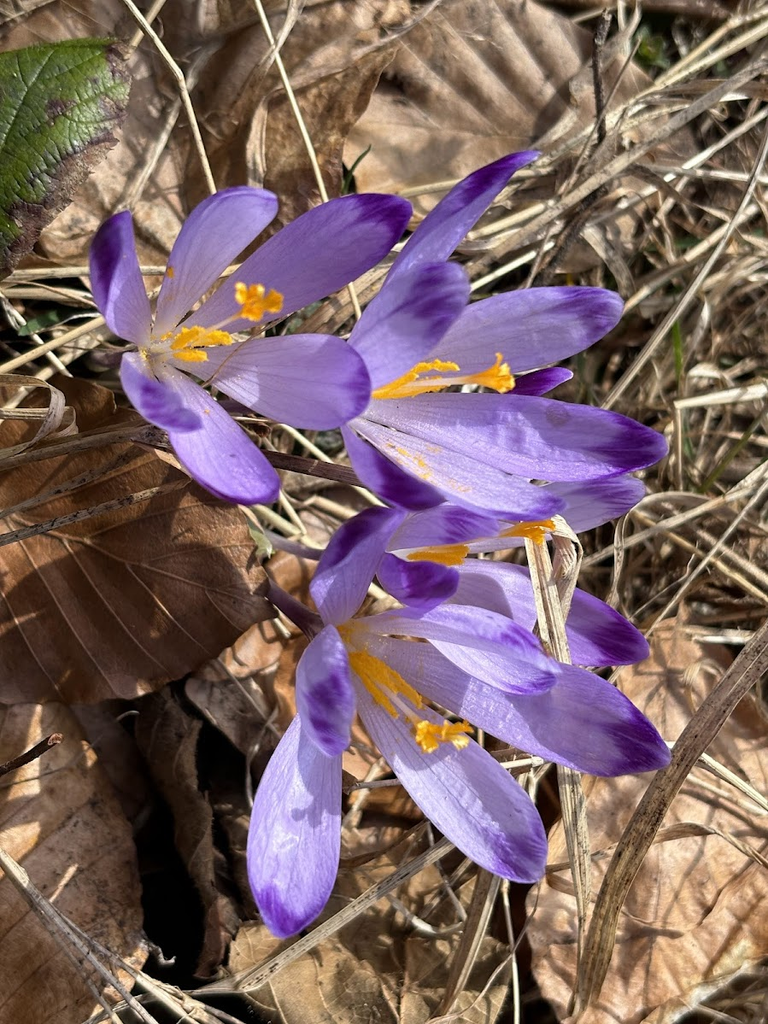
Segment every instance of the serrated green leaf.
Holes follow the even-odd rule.
[[[69,203],[75,190],[116,141],[112,132],[124,119],[129,90],[129,78],[116,43],[102,39],[77,39],[0,53],[0,277],[6,276],[24,255],[31,251],[43,228]]]

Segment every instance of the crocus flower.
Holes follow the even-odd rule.
[[[418,304],[439,260],[445,260],[516,170],[536,157],[532,151],[510,155],[473,173],[453,188],[415,231],[395,261],[383,286],[351,333],[349,343],[365,359],[374,392],[369,406],[341,429],[349,455],[360,480],[389,503],[411,509],[427,508],[444,500],[529,520],[561,512],[565,502],[556,487],[540,487],[541,481],[568,482],[594,481],[626,474],[656,462],[667,450],[661,435],[617,413],[545,399],[541,395],[572,375],[567,370],[546,365],[584,350],[616,325],[623,309],[619,295],[597,288],[537,288],[496,295],[469,306],[446,325],[436,316],[431,330],[409,331],[396,329],[403,310]],[[459,393],[456,386],[479,385],[499,393]]]
[[[363,360],[339,338],[310,334],[243,340],[244,335],[340,289],[379,261],[399,238],[410,215],[410,204],[395,197],[371,194],[341,197],[308,212],[274,235],[194,311],[190,312],[236,257],[268,225],[278,210],[274,194],[257,188],[237,187],[219,192],[200,203],[185,222],[172,249],[153,316],[140,272],[130,212],[118,213],[103,224],[93,239],[90,256],[91,283],[95,300],[110,329],[138,349],[123,355],[120,374],[124,391],[143,417],[167,431],[175,453],[192,477],[222,499],[249,504],[275,500],[279,487],[278,477],[259,449],[191,374],[267,417],[307,429],[333,428],[360,412],[370,401],[370,384]]]
[[[269,929],[283,938],[302,929],[322,911],[332,890],[340,852],[342,754],[348,744],[356,709],[375,744],[425,815],[464,853],[485,869],[515,881],[532,882],[543,875],[547,845],[539,816],[526,793],[471,736],[470,722],[520,749],[592,774],[609,775],[647,771],[666,765],[669,750],[651,724],[616,688],[588,671],[549,659],[529,630],[496,611],[449,603],[429,610],[397,609],[368,617],[355,617],[381,554],[380,538],[372,526],[351,521],[334,535],[310,588],[320,615],[315,616],[274,587],[271,597],[311,638],[296,672],[297,715],[274,752],[256,792],[248,841],[248,872],[255,899]],[[458,714],[456,722],[431,709],[429,701]]]

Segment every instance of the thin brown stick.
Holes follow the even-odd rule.
[[[14,771],[35,760],[52,747],[60,744],[63,740],[63,735],[60,733],[54,733],[42,740],[25,752],[0,765],[0,776],[7,774]]]

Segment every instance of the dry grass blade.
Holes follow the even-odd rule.
[[[438,1011],[438,1016],[450,1014],[458,993],[463,990],[476,959],[482,939],[486,933],[502,881],[500,877],[483,870],[479,870],[466,920],[461,935],[461,939],[454,955],[444,997]]]
[[[696,762],[712,741],[737,705],[768,669],[768,622],[755,635],[702,704],[675,744],[670,766],[654,777],[617,846],[597,897],[584,951],[576,996],[578,1014],[584,1014],[597,1000],[610,963],[619,916],[634,878],[658,831],[671,802],[683,785]]]

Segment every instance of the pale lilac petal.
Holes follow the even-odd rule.
[[[456,361],[464,372],[475,373],[493,364],[496,352],[500,352],[514,374],[536,369],[558,362],[586,349],[610,331],[621,318],[623,303],[618,294],[598,288],[577,287],[549,287],[525,289],[499,294],[472,304],[455,320],[434,352],[433,357]]]
[[[163,429],[181,432],[195,431],[202,428],[202,419],[199,414],[185,405],[182,397],[171,385],[157,379],[149,371],[146,363],[139,353],[129,352],[122,356],[120,367],[121,384],[126,395],[137,410],[145,419]]]
[[[637,477],[622,475],[601,480],[591,481],[587,486],[582,482],[554,483],[546,485],[546,491],[565,500],[566,506],[562,514],[575,533],[582,533],[624,515],[640,501],[646,492],[646,487]]]
[[[223,409],[201,387],[178,372],[172,370],[173,376],[169,378],[183,405],[198,414],[203,426],[197,431],[185,433],[169,428],[169,437],[178,458],[196,481],[223,500],[248,505],[274,502],[279,492],[279,478],[256,445]]]
[[[427,817],[463,853],[488,871],[514,881],[535,882],[541,877],[545,869],[547,846],[543,825],[532,801],[519,784],[484,750],[472,740],[462,751],[445,742],[434,753],[426,754],[417,746],[406,723],[401,718],[393,718],[364,691],[360,695],[361,714],[370,735],[410,795]],[[422,716],[439,724],[441,718],[425,709]]]
[[[349,337],[349,343],[364,360],[374,389],[394,381],[426,359],[449,327],[465,307],[469,298],[469,282],[463,269],[456,264],[427,264],[399,277],[395,282],[386,281],[378,294],[368,306]]]
[[[647,771],[663,767],[670,761],[668,748],[647,718],[619,691],[604,679],[574,666],[558,665],[557,683],[545,692],[532,695],[507,695],[455,667],[428,645],[388,639],[376,647],[375,654],[397,672],[406,676],[423,695],[518,749],[590,774],[608,776]]]
[[[555,662],[545,654],[539,643],[528,630],[505,616],[480,607],[462,606],[449,603],[419,615],[407,609],[381,613],[370,620],[371,629],[380,634],[409,636],[428,640],[454,664],[509,693],[542,691],[555,683]]]
[[[119,337],[141,346],[148,342],[151,328],[151,311],[136,253],[132,217],[127,210],[113,216],[101,225],[92,241],[89,255],[91,287],[96,304],[111,331]]]
[[[327,757],[339,755],[349,746],[351,724],[355,714],[355,696],[351,681],[347,650],[335,626],[326,626],[311,642],[301,657],[296,672],[296,700],[307,737]]]
[[[369,416],[380,416],[379,407],[398,404],[396,399],[372,402],[364,417],[358,417],[354,422],[355,430],[400,468],[436,491],[441,500],[447,499],[458,504],[491,511],[521,520],[541,519],[560,511],[565,503],[542,488],[511,474],[514,469],[514,454],[509,452],[500,458],[494,449],[493,458],[487,458],[482,446],[474,446],[478,431],[465,430],[461,420],[440,422],[438,416],[423,424],[418,413],[422,403],[434,396],[423,395],[409,401],[413,407],[411,415],[399,417],[408,429],[399,429],[373,421]],[[395,501],[410,508],[422,507],[398,497],[394,487],[386,493],[378,486],[375,493],[391,502]],[[452,397],[463,399],[464,408],[468,413],[474,400],[488,396],[460,394]],[[348,447],[353,464],[362,481],[372,486],[357,466],[358,453]]]
[[[268,190],[239,186],[220,191],[200,202],[186,219],[173,246],[157,302],[155,333],[158,337],[173,329],[219,278],[223,272],[275,217],[278,207],[277,197]]]
[[[526,479],[569,481],[613,476],[643,468],[656,462],[667,453],[667,445],[662,435],[620,414],[588,406],[572,404],[538,397],[516,396],[512,394],[464,394],[456,393],[424,394],[415,399],[394,399],[371,402],[365,416],[394,430],[413,435],[431,443],[441,436],[455,436],[476,463],[499,466]]]
[[[576,588],[565,627],[572,660],[577,664],[597,667],[632,664],[648,657],[648,645],[641,633],[619,613],[597,598]],[[459,604],[481,607],[511,618],[526,630],[532,630],[536,620],[535,604],[529,570],[525,567],[502,562],[469,559],[457,568],[459,580],[457,591],[450,600]]]
[[[349,426],[343,426],[341,431],[345,446],[354,470],[363,485],[391,505],[411,509],[425,509],[444,501],[444,496],[436,489],[418,480],[409,473],[404,471],[378,452],[376,448],[359,437],[355,432],[358,426],[367,427],[365,421],[358,417]]]
[[[378,579],[384,590],[401,603],[422,610],[428,610],[443,602],[455,592],[458,584],[458,573],[454,567],[423,560],[409,561],[390,554],[385,554],[378,569]]]
[[[380,507],[365,509],[338,528],[332,537],[318,564],[317,570],[310,585],[310,593],[325,623],[343,624],[353,617],[363,603],[370,585],[376,573],[390,536],[404,516],[401,511]]]
[[[399,239],[410,217],[411,207],[407,201],[393,196],[374,194],[361,194],[337,198],[312,209],[281,229],[241,265],[235,280],[250,284],[261,284],[282,294],[283,305],[279,314],[266,314],[261,323],[285,316],[340,289],[379,262]],[[234,300],[234,280],[229,287],[223,286],[201,307],[190,321],[199,326],[210,327],[237,314],[239,309]],[[227,328],[235,332],[249,330],[255,325],[248,320],[236,320]]]
[[[280,337],[255,339],[234,346],[209,349],[206,363],[196,365],[194,372],[207,376],[205,380],[248,408],[253,409],[270,419],[304,429],[326,430],[334,428],[358,415],[370,402],[371,385],[363,360],[340,338],[323,335],[289,335]]]
[[[390,551],[418,550],[439,545],[452,545],[470,542],[479,537],[494,536],[500,528],[498,519],[449,503],[444,503],[433,508],[409,514],[392,536],[389,546]]]
[[[516,376],[514,391],[515,395],[528,395],[535,396],[544,395],[559,385],[572,379],[574,375],[570,370],[562,367],[551,367]]]
[[[296,715],[268,763],[254,799],[247,845],[247,862],[250,885],[265,924],[274,935],[284,939],[302,930],[323,910],[332,891],[339,863],[341,824],[341,758],[324,756],[305,734],[300,716]]]
[[[417,264],[441,261],[447,259],[504,187],[515,172],[538,157],[538,152],[526,151],[508,155],[475,171],[457,184],[437,205],[417,228],[395,261],[389,273],[388,283]]]

